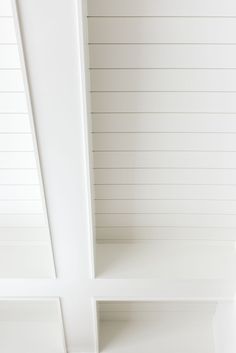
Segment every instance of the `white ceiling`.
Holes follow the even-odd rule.
[[[158,350],[162,353],[184,352],[235,353],[235,317],[235,213],[235,135],[236,128],[235,93],[235,41],[234,36],[236,8],[234,1],[214,2],[214,9],[210,0],[197,2],[181,0],[177,8],[172,0],[107,1],[27,0],[0,0],[0,334],[0,350],[4,352],[79,353],[107,352],[128,353]]]

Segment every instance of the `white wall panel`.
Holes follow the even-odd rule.
[[[23,91],[24,89],[23,79],[22,74],[20,70],[6,70],[2,69],[4,70],[0,70],[0,91],[12,91],[10,92],[19,91]],[[1,17],[0,19],[1,21]]]
[[[199,17],[143,17],[88,17],[89,35],[89,43],[139,43],[143,43],[147,44],[152,43],[210,43],[235,43],[236,18],[225,18],[213,17],[209,18]],[[133,11],[137,8],[135,3]]]
[[[101,69],[97,70],[91,70],[91,90],[94,91],[236,91],[236,69],[213,69],[209,70],[177,69],[112,69]]]
[[[0,17],[0,43],[2,44],[6,43],[7,44],[12,44],[17,42],[16,38],[14,22],[13,18]],[[1,8],[0,10],[1,12]]]
[[[122,0],[118,2],[115,0],[103,0],[99,1],[93,0],[88,0],[88,15],[91,16],[232,16],[236,15],[236,6],[234,0],[227,0],[224,2],[217,0],[213,2],[210,0],[200,0],[197,2],[186,0],[182,0],[178,2],[171,0],[146,0],[148,1],[140,0]]]
[[[177,151],[156,151],[134,152],[122,152],[94,152],[94,167],[97,168],[188,168],[230,168],[236,168],[236,152],[203,152],[183,151],[185,152]]]
[[[201,112],[236,113],[236,93],[208,92],[97,92],[91,94],[92,104],[92,112],[108,112],[142,112],[140,113],[149,112],[151,113],[156,112],[191,112],[196,113]]]
[[[97,151],[123,151],[164,150],[181,151],[185,150],[208,151],[236,151],[236,134],[213,134],[207,133],[203,134],[187,133],[170,133],[172,134],[164,133],[108,133],[93,133],[93,148]]]
[[[20,67],[20,60],[17,46],[15,45],[0,45],[0,68],[3,69],[19,69]]]
[[[236,133],[236,114],[218,113],[219,114],[213,113],[208,114],[200,113],[119,113],[102,113],[100,114],[92,114],[93,120],[93,132],[153,132],[192,132],[203,133],[207,132],[228,133]]]
[[[127,44],[125,45],[100,45],[92,44],[90,47],[90,68],[97,68],[148,68],[206,68],[210,69],[215,68],[225,68],[229,69],[236,68],[235,60],[236,58],[236,46],[232,45],[180,45],[163,44],[145,45],[146,44],[132,45]]]

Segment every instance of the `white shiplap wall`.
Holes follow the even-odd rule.
[[[20,54],[21,49],[12,8],[11,1],[3,0],[0,4],[0,277],[50,277],[54,273],[50,238],[47,217],[45,211],[43,192],[38,172],[38,165],[37,147],[35,141],[33,127],[30,120],[30,104],[27,100],[27,88],[23,82],[24,70],[24,64]]]
[[[232,240],[236,238],[236,83],[236,4],[232,1],[189,1],[157,0],[139,1],[88,0],[88,17],[91,89],[91,106],[92,114],[97,236],[99,240],[124,239],[209,239]]]

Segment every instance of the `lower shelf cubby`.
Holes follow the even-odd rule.
[[[99,302],[97,306],[99,325],[99,352],[104,353],[151,353],[155,352],[162,353],[235,353],[236,349],[235,337],[236,317],[236,311],[233,302],[200,301],[178,301],[132,302],[115,301],[111,302]]]

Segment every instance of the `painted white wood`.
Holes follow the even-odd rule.
[[[21,199],[28,200],[40,200],[41,198],[41,194],[39,185],[31,186],[33,185],[0,185],[0,199],[5,200],[10,200]]]
[[[236,151],[236,135],[228,133],[227,134],[201,133],[196,134],[192,133],[170,133],[172,134],[164,133],[93,133],[93,147],[95,151],[128,151],[159,150],[182,151],[186,150],[203,151]]]
[[[36,169],[0,169],[0,185],[2,184],[9,185],[13,184],[24,185],[32,185],[39,184],[39,182],[38,173]]]
[[[0,44],[11,44],[16,43],[16,37],[14,23],[13,18],[8,18],[0,17]],[[0,8],[0,12],[1,14],[1,10]]]
[[[27,112],[27,107],[26,98],[24,93],[7,93],[3,92],[5,93],[0,93],[0,112],[5,113],[16,113],[20,112],[25,113]]]
[[[7,353],[11,353],[15,351],[22,353],[24,352],[29,353],[33,351],[39,353],[57,353],[65,353],[65,344],[62,329],[62,320],[59,301],[57,298],[51,299],[42,298],[35,300],[28,298],[24,300],[1,300],[0,305],[0,313],[1,317],[0,322],[0,349]]]
[[[23,91],[24,89],[23,79],[22,74],[20,70],[0,70],[0,91],[10,91],[14,92],[15,91]],[[0,20],[1,22],[1,17]]]
[[[150,214],[166,213],[177,214],[203,214],[236,215],[236,200],[195,200],[194,202],[191,200],[144,200],[138,203],[134,200],[96,200],[96,212],[106,214],[120,214]],[[1,209],[1,202],[0,204],[0,211]],[[24,206],[27,207],[27,204]]]
[[[236,185],[97,185],[95,190],[96,194],[96,199],[131,199],[135,200],[158,199],[180,199],[189,200],[194,199],[225,200],[236,200]]]
[[[161,152],[157,151],[147,151],[143,152],[94,152],[94,167],[97,168],[185,168],[236,168],[236,152],[200,152],[186,151],[182,152],[178,151],[170,152],[172,151]]]
[[[232,133],[236,133],[236,115],[223,113],[218,114],[210,113],[212,114],[196,113],[129,113],[113,114],[106,113],[102,114],[93,114],[93,131],[96,132],[171,132],[203,132]]]
[[[189,240],[157,240],[155,241],[135,242],[116,244],[97,244],[97,274],[99,278],[152,278],[165,280],[190,279],[233,279],[235,275],[236,262],[235,255],[235,245],[233,241],[232,242]]]
[[[19,69],[20,67],[20,60],[17,46],[15,45],[0,45],[0,68],[3,69]]]
[[[232,240],[236,241],[236,228],[224,227],[202,227],[199,225],[196,227],[172,227],[168,226],[164,227],[159,226],[157,227],[113,227],[98,227],[96,231],[98,242],[128,242],[132,241],[145,240],[145,241],[158,239],[171,240],[178,240],[180,239],[189,240],[193,239],[198,240],[219,240],[223,241]]]
[[[98,306],[100,333],[100,350],[103,352],[152,352],[156,349],[161,352],[173,353],[177,351],[186,352],[196,352],[200,351],[212,353],[219,353],[226,348],[228,353],[233,353],[235,348],[235,306],[234,302],[228,301],[217,302],[181,301],[159,301],[153,302],[141,301],[137,302],[115,301],[109,302],[105,301],[99,302]]]
[[[5,245],[4,242],[0,243],[0,278],[50,278],[54,277],[54,271],[53,262],[52,258],[50,245],[46,243],[42,245],[36,243],[28,242],[21,242],[21,240],[18,244],[10,243]]]
[[[88,19],[89,33],[89,43],[139,43],[207,43],[211,44],[214,43],[235,43],[236,18],[225,18],[213,17],[209,18],[199,17],[128,17],[91,17]],[[133,6],[133,13],[137,7],[136,2]]]
[[[183,69],[116,69],[103,69],[97,70],[91,70],[91,90],[94,91],[236,91],[236,69],[207,69],[203,70]]]
[[[160,92],[97,92],[91,94],[92,100],[92,106],[93,112],[142,112],[140,113],[149,112],[197,112],[216,112],[235,113],[236,109],[236,93],[229,92],[225,93],[219,92]]]
[[[33,147],[34,148],[31,134],[18,133],[14,133],[12,134],[1,134],[0,139],[0,151],[33,151]]]
[[[178,3],[172,0],[146,0],[148,1],[140,0],[122,0],[118,2],[115,0],[101,0],[98,2],[95,0],[88,0],[88,15],[91,16],[236,16],[236,6],[234,0],[227,0],[223,3],[219,0],[214,1],[214,3],[210,0],[201,0],[197,2],[186,0],[182,0]]]
[[[163,213],[159,213],[145,214],[136,213],[128,214],[130,213],[99,214],[96,215],[97,225],[99,227],[131,227],[135,226],[140,227],[154,227],[158,226],[163,227],[196,227],[200,226],[205,227],[236,227],[236,219],[235,215],[225,214],[222,215],[218,214],[198,214],[174,213],[174,214],[170,212],[167,214]]]
[[[2,227],[28,227],[26,226],[34,227],[32,226],[38,227],[42,227],[47,225],[46,222],[45,217],[43,213],[35,214],[25,214],[23,213],[25,212],[20,212],[24,214],[1,214],[0,215],[0,223]]]
[[[28,168],[36,168],[36,164],[34,152],[15,152],[17,151],[11,152],[6,152],[0,151],[0,164],[1,168],[8,168],[6,169],[17,168],[21,169]]]
[[[95,68],[175,68],[235,68],[236,48],[234,45],[203,45],[199,44],[185,45],[157,44],[151,45],[134,45],[100,45],[92,44],[90,47],[90,67]]]
[[[173,170],[165,169],[152,169],[144,168],[142,169],[94,169],[96,184],[147,184],[181,184],[179,185],[188,184],[209,184],[216,185],[220,184],[224,185],[231,184],[235,184],[236,176],[236,169],[171,169]]]
[[[43,216],[43,207],[42,202],[41,200],[37,201],[27,200],[21,201],[23,200],[3,200],[5,201],[0,200],[0,213],[1,215],[6,214],[37,214],[41,213]]]
[[[47,242],[49,237],[49,232],[48,227],[0,227],[0,241],[18,241],[16,242],[23,241],[29,241],[27,242],[34,241],[42,241]]]

